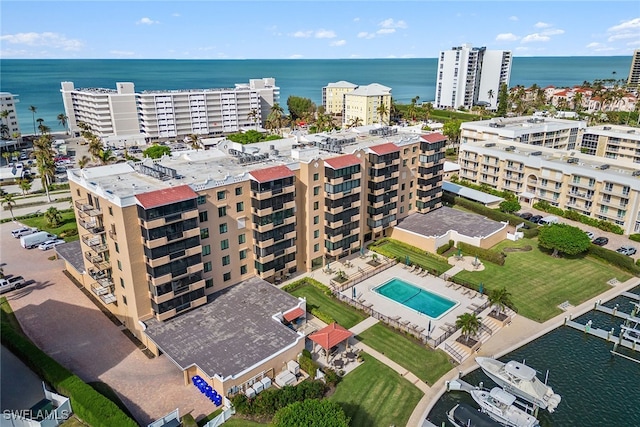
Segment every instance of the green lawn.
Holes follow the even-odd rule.
[[[538,249],[537,240],[522,239],[516,242],[504,241],[492,249],[501,250],[507,247],[516,247],[531,246],[532,250],[528,252],[508,252],[505,265],[501,266],[485,262],[485,270],[478,272],[463,271],[454,276],[476,284],[482,282],[487,291],[504,285],[511,294],[511,299],[519,314],[539,322],[545,321],[563,312],[557,306],[567,300],[573,305],[577,305],[611,288],[606,282],[614,277],[621,281],[628,280],[632,275],[592,257],[568,257],[554,258]]]
[[[369,246],[370,250],[377,252],[385,256],[397,259],[405,260],[408,255],[410,263],[419,265],[424,268],[434,269],[440,272],[448,271],[452,266],[448,264],[445,259],[427,253],[423,250],[392,239],[385,239],[379,244],[375,243]]]
[[[405,427],[412,412],[423,395],[420,390],[400,375],[371,356],[363,354],[365,362],[343,378],[337,387],[335,392],[329,399],[340,404],[347,415],[351,418],[350,427],[387,427],[392,425]]]
[[[311,311],[311,308],[315,307],[322,312],[330,316],[340,325],[348,329],[354,326],[366,318],[367,316],[348,305],[341,302],[325,294],[319,289],[311,285],[304,285],[291,293],[295,296],[300,297],[306,297],[307,303],[307,311]]]
[[[231,417],[224,423],[225,427],[259,427],[269,425],[234,417]]]
[[[61,224],[57,227],[53,228],[48,225],[44,214],[36,217],[22,219],[21,222],[30,227],[36,227],[39,229],[59,236],[63,233],[67,234],[72,230],[77,230],[77,226],[73,210],[66,210],[64,211],[60,211],[62,218]],[[65,237],[66,242],[80,239],[78,233]]]
[[[440,350],[433,350],[395,332],[389,328],[382,324],[378,323],[361,333],[357,338],[367,345],[380,352],[412,373],[422,380],[431,385],[435,383],[440,377],[453,368],[446,354]]]

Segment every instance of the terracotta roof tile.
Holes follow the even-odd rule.
[[[360,159],[356,156],[352,154],[348,154],[346,155],[340,156],[327,159],[324,161],[325,165],[335,170],[358,164],[360,164]]]
[[[198,194],[187,185],[181,185],[183,186],[169,188],[140,194],[135,196],[138,202],[144,209],[148,209],[161,206],[197,198]]]
[[[283,316],[286,321],[290,322],[304,315],[305,311],[298,307],[293,310],[284,314]]]
[[[373,152],[379,155],[382,155],[392,153],[397,151],[401,151],[399,147],[393,143],[386,143],[379,145],[370,147],[369,149]]]
[[[351,337],[354,334],[335,322],[309,336],[310,339],[320,345],[325,349],[329,349],[335,346]]]
[[[421,135],[421,139],[425,140],[426,142],[433,143],[441,142],[446,140],[447,139],[443,134],[439,133],[434,133]]]
[[[281,166],[276,166],[258,170],[254,170],[248,173],[256,180],[261,183],[271,181],[288,177],[294,176],[293,171],[286,166],[280,165]]]

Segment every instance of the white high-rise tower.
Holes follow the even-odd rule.
[[[435,108],[460,107],[470,108],[475,105],[484,105],[489,109],[495,110],[497,108],[499,87],[503,83],[509,84],[512,57],[510,51],[495,50],[488,50],[484,47],[472,47],[469,43],[458,47],[454,47],[450,50],[440,52],[438,60]]]

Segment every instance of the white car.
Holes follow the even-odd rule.
[[[18,228],[11,231],[12,236],[16,238],[20,238],[20,237],[35,233],[35,232],[40,231],[36,228],[22,227]]]
[[[54,240],[48,240],[39,245],[38,248],[41,250],[48,250],[66,242],[62,239],[56,239]]]
[[[589,231],[585,231],[585,233],[589,238],[590,240],[594,240],[595,236],[595,234],[594,233]]]

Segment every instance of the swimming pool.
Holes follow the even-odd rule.
[[[388,298],[411,309],[434,319],[439,319],[460,303],[449,299],[411,284],[400,279],[394,278],[387,282],[372,289],[376,293]]]

